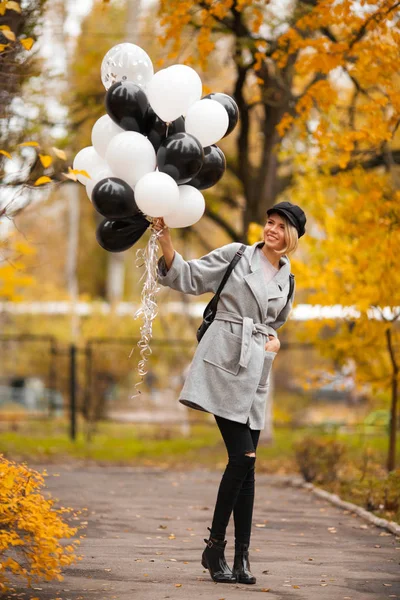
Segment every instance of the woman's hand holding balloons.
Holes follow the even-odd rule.
[[[164,219],[162,217],[153,219],[152,227],[157,231],[163,231],[158,238],[164,257],[167,269],[168,271],[171,266],[174,257],[175,251],[173,247],[172,240],[170,234],[169,228],[165,224]]]

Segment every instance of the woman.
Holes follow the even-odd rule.
[[[293,304],[294,290],[289,299],[290,262],[287,256],[297,249],[298,240],[305,232],[306,216],[301,208],[289,202],[280,202],[266,212],[268,216],[263,233],[263,241],[245,247],[244,253],[232,272],[221,294],[215,319],[205,333],[197,348],[179,397],[180,402],[192,408],[213,414],[226,446],[229,460],[219,487],[209,538],[202,556],[202,566],[207,567],[214,582],[255,584],[257,579],[250,572],[249,550],[254,499],[256,450],[260,432],[264,427],[265,407],[270,369],[280,346],[276,330],[286,322]],[[164,229],[158,240],[164,255],[158,260],[158,279],[161,284],[182,292],[196,295],[216,291],[228,266],[241,244],[232,242],[200,258],[187,261],[174,249],[169,232],[162,219],[155,219],[154,226],[156,230]],[[224,555],[226,529],[232,512],[234,517],[235,539],[235,557],[232,571],[227,564]]]

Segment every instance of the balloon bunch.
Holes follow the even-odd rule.
[[[235,100],[224,93],[212,93],[202,98],[202,82],[196,71],[186,65],[176,64],[155,73],[150,58],[141,47],[128,43],[124,43],[111,48],[104,57],[101,68],[102,81],[106,89],[105,103],[107,114],[98,119],[92,130],[92,145],[81,150],[75,157],[73,168],[79,182],[85,185],[88,196],[94,207],[104,218],[96,230],[97,241],[107,251],[120,252],[130,248],[144,233],[154,218],[163,217],[166,226],[173,228],[191,226],[201,218],[205,209],[205,202],[201,191],[209,188],[220,180],[226,168],[225,156],[215,143],[232,132],[238,121],[239,113]],[[152,323],[157,313],[156,294],[159,289],[157,282],[157,239],[162,232],[153,230],[145,250],[137,250],[137,258],[145,267],[145,278],[141,298],[141,307],[134,316],[143,316],[139,345],[141,357],[138,368],[142,384],[152,334]]]
[[[101,69],[101,77],[106,90],[105,104],[107,113],[97,120],[92,130],[92,145],[81,150],[74,159],[73,168],[79,182],[85,185],[88,196],[96,210],[105,218],[97,228],[96,237],[101,247],[113,253],[128,250],[143,234],[154,217],[163,217],[168,228],[185,227],[195,224],[202,216],[206,207],[202,191],[217,183],[225,171],[226,163],[224,153],[214,144],[234,130],[238,120],[238,108],[232,97],[222,93],[212,93],[202,98],[202,82],[195,70],[185,65],[177,64],[154,73],[152,62],[146,52],[136,44],[124,43],[111,48],[104,57]]]

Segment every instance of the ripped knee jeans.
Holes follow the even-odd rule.
[[[255,454],[260,434],[260,430],[251,430],[248,425],[232,421],[221,417],[214,416],[224,441],[228,455],[228,462],[219,486],[212,524],[211,529],[211,537],[224,541],[227,527],[233,510],[234,517],[235,539],[235,545],[250,543],[251,529],[254,502],[255,482]]]

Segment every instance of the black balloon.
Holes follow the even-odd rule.
[[[200,142],[192,135],[185,133],[176,133],[167,137],[161,144],[157,154],[157,164],[159,171],[163,172],[171,176],[179,185],[187,183],[200,171],[203,163],[204,153]]]
[[[139,212],[139,210],[136,204],[133,190],[124,180],[114,177],[108,177],[98,182],[94,187],[92,193],[92,202],[95,209],[102,215],[109,219],[119,219],[133,216]]]
[[[185,132],[185,121],[183,117],[180,117],[169,124],[161,120],[156,114],[153,109],[149,106],[146,118],[145,130],[144,133],[152,144],[156,152],[157,152],[161,144],[166,138],[168,136],[176,133]]]
[[[139,213],[131,218],[115,220],[109,220],[105,219],[97,228],[96,233],[96,238],[101,247],[110,252],[120,252],[129,249],[143,235],[150,224],[142,213]]]
[[[230,96],[226,94],[222,93],[211,93],[203,97],[214,100],[218,102],[224,107],[228,114],[229,122],[228,129],[223,137],[225,137],[231,133],[237,124],[239,117],[239,110],[237,105],[234,99]]]
[[[125,130],[144,133],[146,120],[146,116],[149,104],[145,92],[136,84],[129,81],[117,82],[110,87],[106,94],[105,101],[106,111],[116,124]]]
[[[190,185],[200,190],[208,189],[214,185],[220,180],[224,173],[226,168],[226,161],[225,156],[221,149],[215,145],[212,145],[204,148],[204,158],[203,165],[198,174],[194,178],[190,180],[189,185]]]

